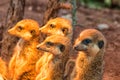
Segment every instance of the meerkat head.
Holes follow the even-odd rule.
[[[14,27],[8,30],[8,33],[15,36],[20,37],[26,40],[30,40],[33,36],[39,35],[39,25],[36,21],[29,19],[26,19],[19,21]]]
[[[47,23],[47,24],[43,26],[43,27],[39,29],[40,31],[41,32],[46,35],[48,36],[57,34],[70,37],[71,38],[73,33],[72,28],[71,22],[69,20],[62,18],[58,17],[60,18],[50,19]]]
[[[53,54],[54,55],[65,55],[62,53],[66,52],[67,54],[67,52],[70,48],[71,43],[69,38],[67,37],[66,37],[59,35],[54,35],[47,37],[43,42],[38,45],[37,44],[37,49],[42,50],[46,52],[49,52]]]
[[[104,49],[106,45],[106,40],[102,33],[97,30],[93,29],[87,29],[83,31],[82,31],[79,36],[76,40],[75,42],[74,49],[78,51],[82,51],[88,53],[87,55],[91,56],[95,56],[100,50],[104,50]]]

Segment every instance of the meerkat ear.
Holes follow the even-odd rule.
[[[58,46],[61,52],[64,52],[65,48],[66,47],[62,44],[61,44]]]
[[[63,28],[62,31],[66,36],[68,33],[68,28]]]
[[[101,49],[104,45],[104,41],[99,41],[98,43],[98,47]]]

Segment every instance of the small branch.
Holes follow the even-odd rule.
[[[76,0],[71,0],[71,4],[73,5],[72,14],[72,24],[73,26],[77,24],[76,17],[76,8],[77,10]]]

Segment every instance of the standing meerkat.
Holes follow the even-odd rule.
[[[20,38],[21,38],[18,42],[15,48],[14,53],[11,60],[10,59],[9,67],[10,79],[15,80],[34,80],[36,74],[35,69],[35,64],[37,60],[41,57],[41,53],[40,51],[36,49],[36,47],[39,43],[41,39],[42,41],[42,38],[39,31],[39,25],[36,21],[29,19],[26,19],[19,21],[13,28],[8,30],[9,34],[16,36]]]
[[[69,38],[61,35],[53,35],[48,37],[42,42],[42,43],[37,46],[37,49],[45,51],[44,54],[36,64],[36,68],[38,72],[39,70],[39,73],[37,77],[36,76],[36,80],[63,80],[63,77],[66,63],[69,57],[69,53],[70,53],[72,47],[71,42]]]
[[[72,73],[71,78],[70,80],[102,80],[103,70],[103,65],[104,63],[103,58],[106,45],[106,40],[102,33],[97,30],[93,29],[87,29],[83,31],[82,31],[79,36],[76,40],[75,42],[74,49],[78,51],[78,58],[77,56],[75,67]]]
[[[70,21],[64,18],[57,17],[59,18],[50,19],[44,26],[39,29],[41,33],[45,34],[46,36],[55,35],[57,34],[69,37],[71,39],[72,39],[73,31],[73,29]]]
[[[7,67],[5,62],[0,58],[0,80],[7,80]]]

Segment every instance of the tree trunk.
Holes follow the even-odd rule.
[[[13,50],[17,41],[18,41],[18,38],[14,37],[10,35],[9,35],[7,31],[8,31],[8,29],[12,28],[16,23],[22,19],[23,19],[24,12],[25,0],[11,0],[10,2],[10,6],[9,6],[6,19],[4,27],[2,42],[1,50],[1,54],[0,54],[3,59],[3,60],[8,61],[9,61],[10,58],[13,52]]]
[[[43,21],[43,25],[46,24],[47,21],[51,18],[55,18],[57,15],[59,9],[58,9],[60,4],[60,0],[49,0],[48,3],[47,9],[44,16]]]
[[[53,18],[57,17],[57,16],[59,9],[63,9],[61,8],[66,9],[71,9],[72,7],[72,5],[68,3],[64,3],[60,1],[62,0],[49,0],[48,2],[47,11],[46,9],[45,14],[43,20],[43,25],[47,23],[46,22],[51,18]]]

